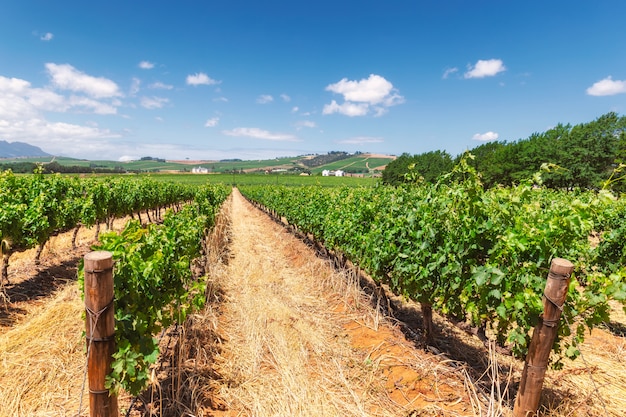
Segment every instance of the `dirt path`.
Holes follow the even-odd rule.
[[[216,369],[223,381],[217,392],[226,409],[214,415],[243,416],[404,416],[420,408],[420,415],[473,415],[469,396],[465,393],[463,374],[437,360],[425,360],[398,329],[391,326],[378,315],[351,279],[334,271],[326,261],[318,259],[310,249],[244,200],[236,191],[232,201],[232,258],[220,281],[226,298],[222,303],[217,332],[224,338]]]

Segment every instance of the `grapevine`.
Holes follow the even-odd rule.
[[[573,260],[576,268],[563,314],[570,326],[560,326],[561,344],[558,339],[553,350],[561,356],[575,358],[579,353],[575,346],[583,340],[585,331],[608,319],[610,299],[624,302],[626,286],[624,275],[623,234],[626,228],[604,228],[624,218],[624,203],[606,192],[579,191],[569,192],[550,190],[541,186],[536,178],[513,187],[484,189],[476,172],[463,160],[454,170],[434,184],[416,184],[395,188],[390,187],[325,189],[320,187],[243,187],[242,192],[249,198],[266,206],[333,250],[346,255],[378,281],[388,284],[391,290],[456,320],[464,320],[491,333],[501,345],[508,345],[516,356],[526,355],[532,329],[541,314],[541,299],[550,263],[555,256]],[[604,238],[597,248],[589,245],[589,236],[599,232]],[[605,260],[601,260],[603,252],[612,255]],[[558,358],[554,365],[561,366]]]

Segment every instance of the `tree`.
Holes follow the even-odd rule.
[[[450,154],[445,151],[440,151],[438,150],[413,156],[413,163],[408,167],[415,173],[422,177],[427,183],[434,183],[440,175],[450,172],[454,166],[454,162]]]
[[[389,163],[385,168],[382,173],[382,179],[384,184],[391,185],[398,185],[402,184],[405,180],[405,174],[409,172],[409,167],[413,162],[413,158],[409,153],[404,153],[394,160]]]

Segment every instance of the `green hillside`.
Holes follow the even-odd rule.
[[[364,153],[348,156],[347,158],[310,168],[303,162],[310,160],[313,156],[288,157],[265,160],[233,160],[211,161],[169,161],[153,158],[125,162],[119,161],[100,160],[94,161],[62,157],[7,158],[0,159],[0,164],[5,167],[13,163],[32,163],[47,164],[55,162],[63,166],[77,166],[95,169],[99,168],[114,169],[120,169],[131,172],[191,172],[193,168],[201,167],[208,169],[210,173],[262,173],[266,172],[299,174],[305,172],[313,174],[319,174],[324,170],[341,170],[352,173],[372,174],[373,170],[392,161],[395,157],[374,156]]]

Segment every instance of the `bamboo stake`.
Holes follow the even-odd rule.
[[[90,407],[90,417],[118,417],[119,415],[116,395],[112,395],[105,387],[105,377],[111,372],[112,356],[115,351],[115,341],[114,332],[115,328],[113,299],[114,293],[112,269],[113,265],[112,254],[106,251],[97,251],[85,254],[84,265],[85,276],[84,285],[86,316],[86,336],[88,348],[88,372]]]
[[[534,330],[514,407],[513,413],[514,417],[526,417],[530,415],[535,415],[538,409],[545,375],[551,350],[558,331],[558,324],[569,286],[570,276],[574,267],[572,263],[564,259],[556,258],[552,262],[544,292],[543,303],[544,313],[539,317],[539,322]]]

